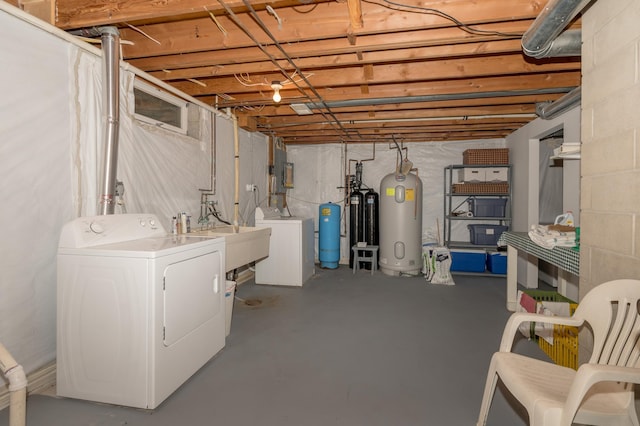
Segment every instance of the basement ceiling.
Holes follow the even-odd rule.
[[[159,2],[135,0],[106,1],[92,0],[42,0],[52,11],[50,18],[54,25],[77,34],[77,30],[114,24],[120,29],[123,60],[207,104],[235,112],[242,127],[279,137],[287,144],[390,141],[417,142],[502,138],[535,119],[536,103],[553,101],[580,85],[580,57],[534,59],[522,54],[521,38],[545,5],[545,0],[444,0],[440,1],[394,0],[354,0],[336,1],[314,0],[256,1],[167,0]],[[272,82],[280,82],[282,101],[273,102]],[[580,28],[578,20],[570,27]]]

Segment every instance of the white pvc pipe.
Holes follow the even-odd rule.
[[[234,129],[234,145],[235,167],[235,186],[234,209],[234,215],[233,226],[234,232],[239,232],[239,168],[239,145],[238,124],[237,117],[234,113],[232,116]]]
[[[18,364],[5,347],[0,343],[0,370],[9,381],[10,401],[10,409],[9,426],[24,426],[26,422],[26,402],[27,380],[22,366]]]

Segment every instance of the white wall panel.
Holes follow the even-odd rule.
[[[56,254],[59,231],[63,223],[72,217],[70,154],[70,85],[68,65],[69,49],[68,44],[12,17],[0,9],[0,94],[0,134],[2,138],[0,145],[0,198],[3,204],[0,215],[3,236],[0,248],[0,340],[28,371],[55,359],[55,342]]]

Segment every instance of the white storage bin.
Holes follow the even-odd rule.
[[[507,182],[508,178],[508,168],[502,167],[497,167],[493,168],[485,168],[485,182]]]
[[[464,168],[459,170],[459,182],[485,182],[485,168]]]

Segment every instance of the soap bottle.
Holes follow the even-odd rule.
[[[181,233],[187,233],[187,214],[184,212],[183,211],[180,215],[181,225]]]
[[[177,217],[173,215],[171,225],[172,233],[173,235],[177,235],[178,234],[177,223]]]

